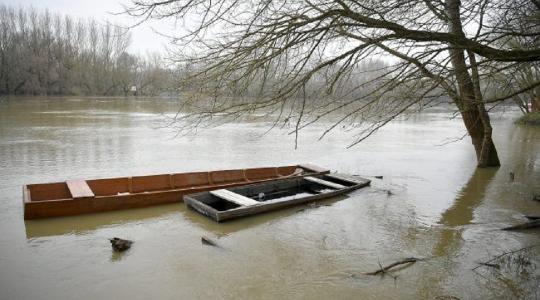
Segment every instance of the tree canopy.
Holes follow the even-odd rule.
[[[126,7],[126,12],[142,22],[150,18],[173,18],[183,27],[173,41],[178,46],[173,54],[176,61],[190,67],[193,72],[182,81],[185,87],[195,87],[201,96],[212,100],[204,106],[198,98],[197,109],[187,114],[180,114],[177,119],[183,131],[217,119],[216,114],[222,120],[261,110],[272,113],[275,118],[274,125],[294,123],[294,133],[336,111],[342,112],[341,116],[323,132],[323,136],[345,122],[354,124],[359,133],[351,145],[358,143],[399,115],[414,107],[424,107],[442,99],[449,99],[458,109],[474,145],[480,166],[495,166],[500,163],[491,138],[491,126],[485,104],[498,102],[530,90],[539,85],[538,81],[530,82],[518,89],[508,87],[503,94],[499,93],[501,80],[493,80],[511,69],[540,61],[540,48],[537,44],[539,3],[535,0],[483,0],[479,1],[379,0],[358,1],[354,0],[262,0],[258,1],[236,0],[215,1],[203,0],[178,0],[158,1],[136,0]],[[365,67],[375,58],[388,62],[371,69]],[[516,38],[530,42],[515,44]]]

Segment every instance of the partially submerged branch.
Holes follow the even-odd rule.
[[[520,252],[538,247],[540,244],[536,244],[536,245],[529,246],[520,248],[515,250],[504,252],[503,253],[492,258],[484,262],[482,262],[478,263],[478,266],[477,266],[472,269],[473,271],[479,268],[487,266],[488,267],[493,267],[498,268],[498,264],[494,264],[493,262],[506,256]]]
[[[364,273],[366,275],[381,275],[385,274],[390,271],[397,266],[414,264],[415,262],[425,260],[421,258],[411,257],[410,258],[406,258],[402,260],[395,262],[383,267],[382,266],[377,270],[372,272]]]
[[[534,219],[528,222],[516,225],[503,228],[501,230],[509,231],[522,230],[531,229],[540,227],[540,219]]]

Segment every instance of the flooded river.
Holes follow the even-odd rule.
[[[165,115],[174,113],[179,105],[174,101],[158,99],[11,98],[0,102],[0,299],[432,299],[539,298],[540,294],[540,246],[504,256],[494,262],[499,268],[485,266],[472,270],[477,264],[509,251],[540,244],[539,230],[515,232],[499,231],[502,227],[525,222],[523,215],[540,215],[540,203],[532,201],[533,194],[540,194],[540,128],[518,127],[512,121],[520,115],[513,111],[493,114],[494,138],[503,166],[497,169],[476,170],[474,153],[469,138],[460,139],[465,131],[461,121],[449,112],[425,112],[393,123],[356,147],[346,149],[352,138],[350,133],[339,131],[317,142],[325,123],[301,132],[298,149],[294,150],[294,137],[279,129],[264,135],[270,123],[256,122],[233,124],[202,132],[196,137],[174,137],[174,132],[162,127]],[[186,208],[183,203],[149,208],[43,220],[23,221],[21,185],[78,178],[95,178],[293,164],[311,162],[341,172],[366,176],[383,175],[383,180],[372,178],[372,185],[345,196],[324,201],[328,206],[313,208],[302,206],[221,224],[216,223]],[[426,259],[386,276],[362,275],[408,256]],[[124,254],[113,254],[108,239],[115,236],[134,240],[134,246]],[[222,248],[201,245],[202,235],[213,238]],[[510,180],[509,172],[514,172],[515,181]]]

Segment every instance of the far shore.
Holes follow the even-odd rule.
[[[517,124],[528,125],[533,125],[540,126],[540,112],[531,112],[533,113],[529,113],[519,118],[516,122]]]

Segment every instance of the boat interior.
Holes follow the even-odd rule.
[[[312,176],[292,179],[278,182],[266,183],[237,187],[225,190],[226,192],[217,191],[192,195],[192,197],[212,208],[218,211],[225,211],[243,206],[248,206],[268,201],[284,201],[328,193],[353,186],[357,184],[353,182],[330,176],[323,175],[315,177]]]

